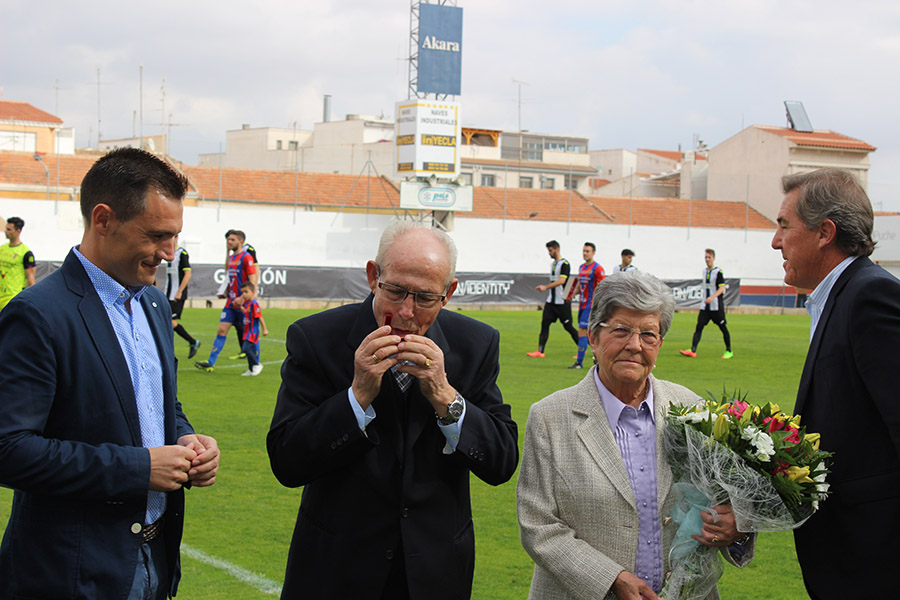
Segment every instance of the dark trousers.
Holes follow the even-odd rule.
[[[242,345],[241,351],[246,354],[249,366],[252,367],[258,365],[260,362],[260,356],[259,345],[260,344],[245,340]]]
[[[549,337],[549,329],[551,324],[558,320],[561,322],[564,328],[570,335],[574,343],[578,345],[578,333],[572,324],[572,316],[571,305],[568,301],[563,304],[557,304],[545,303],[543,309],[541,327],[539,338],[539,350],[543,352],[547,341]]]
[[[692,345],[692,351],[696,352],[698,346],[701,339],[703,329],[711,321],[718,325],[722,332],[723,338],[727,351],[731,351],[731,345],[730,334],[727,328],[724,307],[714,311],[704,309],[699,311],[697,325],[693,336]]]

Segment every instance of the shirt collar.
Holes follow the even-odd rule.
[[[138,303],[147,286],[124,287],[84,256],[79,250],[79,246],[74,246],[73,251],[85,270],[102,303],[106,306],[111,306],[117,304],[123,305],[130,299],[134,299]]]
[[[600,380],[598,368],[593,369],[594,380],[609,422],[610,428],[614,431],[616,430],[621,413],[627,405],[611,393]],[[648,389],[647,396],[641,404],[647,404],[651,420],[655,425],[654,402],[654,395],[653,391],[652,378],[648,376]]]
[[[810,339],[812,339],[818,321],[822,314],[827,300],[834,285],[841,275],[858,256],[851,256],[846,258],[833,268],[808,296],[806,306],[807,311],[811,318],[811,322]]]

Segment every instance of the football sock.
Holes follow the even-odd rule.
[[[208,361],[210,365],[214,365],[219,355],[225,344],[226,340],[226,336],[217,335],[212,347]]]
[[[185,340],[191,344],[195,343],[196,340],[185,330],[183,326],[179,323],[174,329],[175,333],[176,333]]]
[[[583,362],[588,344],[588,340],[587,336],[579,336],[578,341],[577,364],[583,364]]]

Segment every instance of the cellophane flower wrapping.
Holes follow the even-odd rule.
[[[799,425],[799,417],[784,415],[775,404],[752,408],[740,397],[733,395],[730,399],[723,396],[722,402],[714,399],[690,407],[672,406],[666,420],[663,441],[675,482],[676,506],[671,516],[680,526],[670,550],[671,573],[662,592],[662,597],[672,600],[704,599],[715,586],[723,571],[722,561],[717,548],[703,545],[691,538],[691,534],[701,534],[700,511],[722,504],[732,505],[738,532],[767,532],[788,530],[798,527],[810,517],[827,493],[825,478],[830,453],[818,450],[819,435],[806,433]]]

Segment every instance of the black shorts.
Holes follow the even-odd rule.
[[[720,326],[725,324],[726,320],[724,307],[720,307],[719,310],[713,311],[704,309],[699,311],[698,316],[698,327],[705,327],[710,321]]]
[[[572,317],[571,302],[566,302],[562,304],[545,303],[543,309],[542,320],[546,322],[553,323],[558,320],[564,324],[568,324],[572,322]]]
[[[175,320],[180,319],[182,315],[182,311],[185,303],[186,298],[182,297],[181,299],[175,300],[169,300],[171,312],[172,312],[172,319]]]

